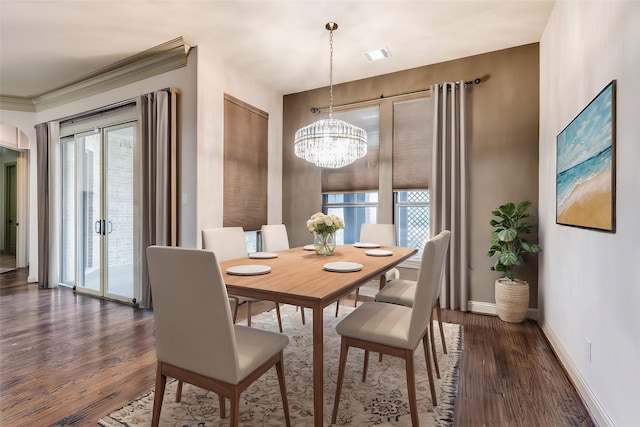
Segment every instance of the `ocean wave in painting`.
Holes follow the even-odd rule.
[[[611,170],[612,160],[612,146],[608,146],[606,149],[584,161],[562,172],[557,175],[557,206],[561,206],[576,186],[593,178],[598,174],[605,171]]]

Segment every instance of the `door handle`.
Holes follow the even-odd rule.
[[[108,232],[109,234],[112,233],[113,229],[113,225],[111,221],[108,221]]]
[[[98,234],[102,234],[101,220],[96,220],[94,226],[94,231]]]

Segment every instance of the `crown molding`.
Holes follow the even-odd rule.
[[[30,98],[26,97],[22,97],[6,95],[0,95],[0,110],[8,110],[26,112],[36,112],[36,106]]]
[[[186,66],[189,52],[195,45],[183,37],[179,37],[113,64],[60,85],[29,97],[21,97],[0,95],[0,109],[33,112],[39,112],[125,85]]]

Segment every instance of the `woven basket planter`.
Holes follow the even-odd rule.
[[[521,323],[525,318],[528,310],[529,300],[529,286],[528,282],[516,279],[513,281],[507,278],[496,279],[495,286],[495,294],[497,314],[501,320],[512,323]]]

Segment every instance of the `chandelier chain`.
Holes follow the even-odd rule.
[[[329,75],[330,79],[330,93],[329,114],[329,118],[332,119],[333,117],[333,29],[330,29],[330,35],[329,39],[330,43],[330,71]]]

